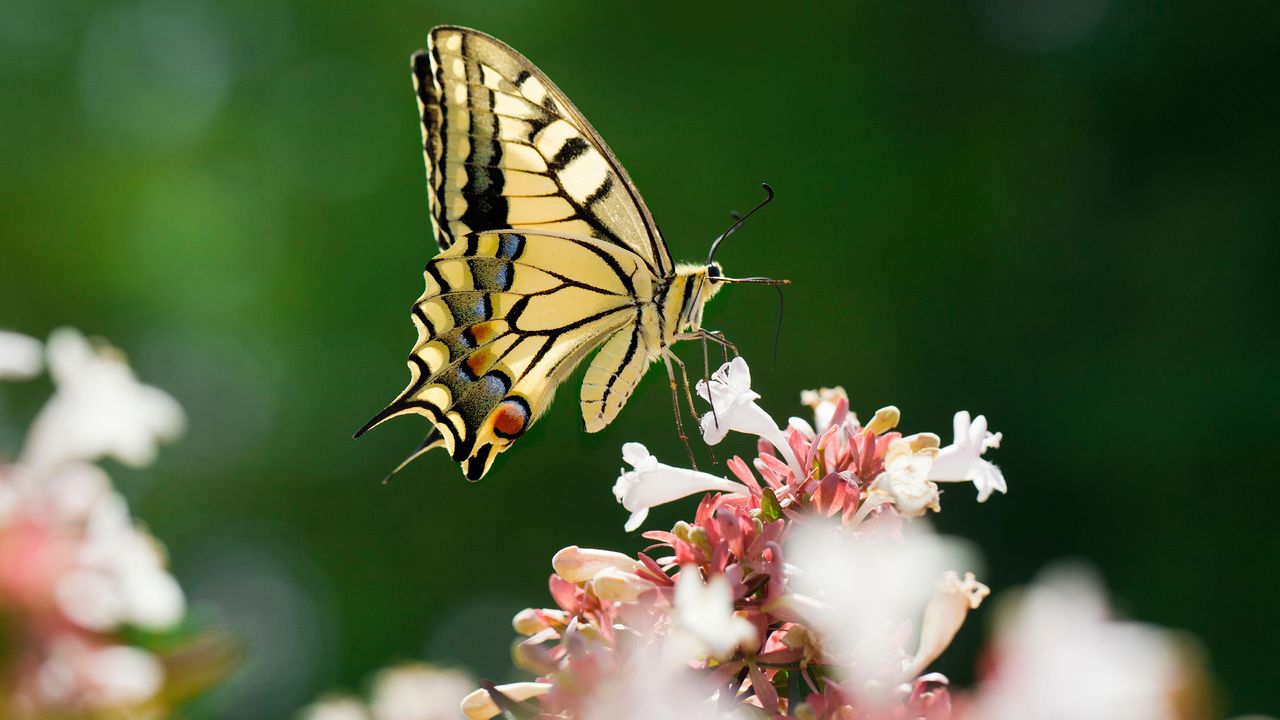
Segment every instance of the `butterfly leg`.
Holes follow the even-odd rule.
[[[714,331],[700,330],[704,338],[712,341],[718,343],[721,347],[725,354],[725,362],[729,361],[728,353],[731,349],[735,357],[740,357],[741,355],[736,345],[728,340],[721,331]]]
[[[683,363],[668,350],[664,350],[663,358],[668,374],[678,434],[685,447],[688,454],[692,469],[697,470],[696,460],[687,435],[684,430],[680,407],[677,381],[672,363],[672,357],[680,364],[683,373]],[[688,381],[686,375],[686,391]]]
[[[690,382],[685,363],[676,355],[668,349],[667,354],[672,362],[678,367],[683,383],[684,393],[691,415],[696,425],[702,421],[697,411],[692,390],[692,386]],[[714,451],[708,445],[708,451],[713,465],[718,463]],[[712,410],[714,414],[714,405]]]
[[[676,340],[701,340],[704,346],[704,357],[705,353],[706,342],[710,341],[720,345],[724,353],[724,361],[729,362],[729,351],[731,350],[736,358],[742,356],[736,345],[727,339],[721,331],[711,331],[703,329],[699,329],[692,332],[680,334],[676,336]]]
[[[734,348],[735,356],[737,352],[736,346],[725,339],[722,333],[699,328],[697,331],[677,335],[677,340],[690,340],[695,339],[700,340],[703,348],[704,370],[703,381],[709,388],[711,380],[711,373],[709,367],[709,350],[708,341],[714,342],[720,345],[724,351],[725,362],[728,363],[728,354],[726,346]],[[711,413],[714,423],[719,426],[719,418],[714,403],[711,403]],[[718,463],[713,449],[708,445],[708,450],[713,463]],[[688,379],[686,373],[685,382],[688,388]],[[692,396],[689,400],[692,404]]]

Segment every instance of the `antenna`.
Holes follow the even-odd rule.
[[[712,263],[716,250],[722,241],[738,230],[747,219],[774,199],[775,193],[772,187],[767,183],[762,183],[762,187],[767,193],[766,197],[746,214],[736,218],[733,224],[712,242],[707,261],[707,266]]]

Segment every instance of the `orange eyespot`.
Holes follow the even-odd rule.
[[[488,367],[490,359],[490,353],[481,350],[473,353],[463,361],[472,376],[479,376]]]
[[[470,327],[467,332],[474,341],[476,345],[483,345],[490,341],[496,334],[496,328],[494,323],[488,322],[483,323],[478,323]]]
[[[524,432],[529,420],[529,408],[526,402],[520,398],[510,398],[503,401],[494,412],[493,428],[497,436],[513,440]]]

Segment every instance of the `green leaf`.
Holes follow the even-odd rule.
[[[769,523],[777,520],[782,517],[782,508],[776,496],[771,488],[764,488],[762,495],[761,506],[761,519],[765,522]]]

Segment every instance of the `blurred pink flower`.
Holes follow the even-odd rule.
[[[0,466],[0,599],[11,644],[0,660],[0,685],[11,690],[12,698],[0,699],[0,715],[49,715],[131,709],[143,712],[166,680],[161,661],[149,651],[123,643],[121,631],[128,628],[163,632],[179,622],[186,608],[182,590],[167,569],[163,548],[130,516],[126,501],[115,489],[104,470],[87,462],[108,454],[135,465],[150,462],[158,439],[171,439],[182,426],[181,410],[169,395],[138,383],[118,352],[104,346],[92,348],[78,332],[63,329],[54,333],[48,345],[49,367],[58,389],[37,416],[17,463]]]

